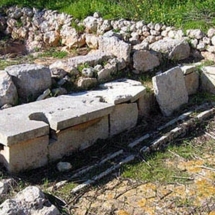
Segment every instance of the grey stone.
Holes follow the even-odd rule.
[[[62,69],[58,68],[53,68],[49,71],[51,71],[51,77],[54,78],[58,78],[59,79],[64,77],[65,75],[66,77],[67,72]]]
[[[60,88],[55,88],[51,90],[52,96],[55,96],[53,97],[57,96],[64,95],[68,93],[66,89],[62,87],[58,87]]]
[[[151,44],[149,48],[157,52],[159,52],[165,54],[169,59],[176,60],[182,60],[188,58],[190,54],[190,49],[189,45],[187,41],[183,39],[177,39],[165,38],[163,39],[158,41]]]
[[[130,44],[123,42],[125,41],[120,40],[116,37],[105,37],[103,36],[99,38],[99,50],[106,53],[111,54],[117,57],[117,58],[121,58],[125,60],[126,62],[130,62],[130,58],[131,46]]]
[[[149,51],[145,50],[138,50],[140,51],[135,51],[133,57],[133,65],[134,69],[138,70],[139,71],[146,72],[151,70],[160,65],[159,59],[156,55]]]
[[[205,66],[201,68],[201,86],[202,90],[215,94],[215,66]]]
[[[0,71],[0,107],[6,104],[8,104],[15,105],[18,101],[18,97],[17,90],[11,78],[8,74],[8,73],[4,71]]]
[[[0,215],[16,215],[20,214],[25,215],[33,214],[48,215],[60,215],[60,214],[59,210],[46,199],[45,196],[42,191],[38,188],[34,186],[31,186],[27,187],[18,193],[13,199],[9,199],[3,202],[0,206],[1,210],[0,211]]]
[[[86,67],[88,68],[83,68],[82,72],[81,70],[82,76],[90,78],[93,78],[95,76],[95,72],[94,68],[90,67]]]
[[[59,162],[57,165],[57,167],[58,171],[63,172],[67,171],[71,169],[72,169],[72,165],[68,162]]]
[[[96,78],[82,77],[80,77],[77,82],[77,87],[83,89],[87,90],[88,89],[96,86],[98,82]]]
[[[170,116],[173,112],[173,111],[178,109],[181,105],[187,103],[188,101],[188,94],[186,88],[182,70],[178,67],[175,67],[163,73],[153,77],[152,82],[153,80],[154,93],[155,91],[156,98],[163,114],[166,116]]]
[[[10,178],[8,179],[2,179],[0,182],[0,198],[1,196],[1,195],[6,194],[7,194],[14,184],[15,183],[14,179]]]
[[[209,30],[208,28],[207,36],[210,38],[214,36],[215,34],[215,28],[210,28]]]
[[[191,30],[187,30],[186,32],[188,36],[188,37],[196,39],[202,39],[204,37],[204,33],[199,29],[189,29]]]
[[[30,99],[34,99],[39,95],[46,89],[51,87],[51,73],[49,69],[47,67],[39,65],[33,64],[22,64],[20,65],[10,66],[5,69],[12,78],[13,81],[17,88],[18,93],[19,97],[27,101]]]
[[[132,49],[135,50],[148,50],[149,46],[149,43],[145,41],[142,41],[140,44],[134,45]]]
[[[38,101],[43,100],[49,97],[50,97],[51,93],[51,91],[52,90],[48,89],[44,91],[43,94],[42,94],[35,100]]]
[[[54,63],[50,65],[50,69],[55,68],[59,68],[64,70],[69,73],[71,72],[71,68],[78,67],[76,66],[87,64],[85,65],[94,66],[98,64],[106,61],[112,57],[111,55],[103,52],[97,51],[98,52],[91,53],[87,55],[83,56],[78,56],[71,58],[70,58],[67,60],[63,60],[57,61]]]

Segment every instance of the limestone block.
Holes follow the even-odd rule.
[[[98,64],[106,61],[112,57],[110,54],[104,53],[97,51],[93,53],[92,53],[82,56],[78,56],[70,58],[67,60],[61,60],[57,61],[54,63],[50,65],[50,69],[57,68],[65,70],[65,71],[70,73],[71,69],[72,68],[79,66],[77,65],[82,65],[86,64],[90,66],[94,66]]]
[[[201,72],[202,70],[201,77],[201,86],[202,90],[204,90],[211,93],[215,94],[215,66],[204,66],[206,67],[202,67]]]
[[[138,106],[138,115],[141,117],[148,117],[150,115],[150,111],[151,112],[155,109],[156,105],[156,100],[154,94],[154,93],[146,91],[146,92],[143,96],[139,98],[137,102]]]
[[[49,128],[48,124],[42,121],[37,121],[31,120],[27,117],[31,115],[29,114],[28,116],[28,113],[27,109],[30,108],[28,105],[23,105],[15,107],[6,109],[0,111],[0,143],[6,146],[9,146],[14,145],[21,142],[30,140],[31,139],[49,134]]]
[[[126,62],[130,62],[131,45],[127,43],[123,42],[125,41],[120,40],[116,37],[104,37],[104,36],[99,38],[99,50],[106,53],[111,54],[119,58],[121,58],[125,60]]]
[[[191,95],[196,93],[199,87],[199,75],[198,70],[195,65],[188,65],[186,66],[182,66],[181,68],[184,74],[186,88],[189,96],[190,95]]]
[[[86,43],[89,48],[93,49],[97,49],[98,47],[98,37],[96,35],[92,34],[88,34],[84,35],[86,36]]]
[[[173,111],[178,109],[181,105],[187,103],[188,101],[188,94],[186,88],[182,70],[178,67],[176,67],[167,71],[152,78],[155,95],[159,105],[162,112],[165,116],[170,116],[173,112]]]
[[[96,78],[80,77],[77,82],[77,87],[83,89],[88,90],[86,89],[92,88],[96,86],[98,82]]]
[[[91,91],[86,94],[88,97],[95,98],[99,98],[101,102],[102,101],[111,104],[118,104],[126,102],[132,102],[136,101],[145,94],[146,89],[142,84],[142,83],[137,81],[126,79],[119,79],[114,81],[99,85],[100,90]]]
[[[156,55],[149,51],[145,50],[144,50],[135,51],[135,52],[133,56],[133,66],[136,70],[146,72],[151,70],[160,65],[159,59]]]
[[[3,158],[3,162],[9,172],[13,172],[14,173],[28,169],[32,169],[43,166],[43,165],[47,164],[48,160],[48,149],[49,137],[50,136],[46,135],[41,137],[35,138],[31,140],[22,142],[9,146],[4,146],[3,150],[0,150],[0,157],[1,155],[5,158]]]
[[[163,39],[158,41],[151,44],[149,48],[157,52],[159,52],[165,54],[169,59],[176,60],[180,60],[188,58],[190,54],[190,47],[187,41],[183,39],[177,39],[165,38]]]
[[[16,105],[15,104],[17,103],[18,99],[18,98],[17,90],[11,78],[5,71],[1,71],[0,69],[0,107],[6,104]]]
[[[27,101],[32,98],[33,99],[34,99],[40,95],[46,89],[51,87],[51,74],[50,70],[46,67],[41,65],[31,64],[22,64],[18,65],[10,66],[5,69],[12,78],[13,81],[17,88],[18,94],[21,98]]]
[[[81,150],[90,146],[94,143],[99,139],[104,139],[108,138],[109,134],[108,120],[108,116],[103,117],[95,119],[66,129],[61,131],[59,131],[52,137],[56,140],[54,140],[50,143],[48,147],[49,153],[49,159],[52,160],[58,159],[65,155],[69,155],[70,154],[76,150]]]
[[[112,136],[116,134],[118,134],[126,130],[128,130],[132,128],[136,125],[138,117],[138,111],[137,104],[135,103],[130,103],[128,104],[124,104],[116,105],[113,112],[110,115],[110,136]]]

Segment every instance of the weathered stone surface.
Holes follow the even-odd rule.
[[[12,81],[11,77],[4,71],[0,71],[0,107],[6,104],[8,104],[15,105],[18,101],[18,97],[17,90],[13,82]]]
[[[0,198],[1,196],[2,195],[7,194],[9,191],[13,186],[15,182],[16,181],[12,178],[8,178],[10,179],[4,179],[0,180]]]
[[[190,95],[191,95],[196,93],[199,87],[199,75],[198,70],[195,65],[188,65],[186,66],[182,66],[181,68],[184,74],[186,88],[189,96]]]
[[[132,102],[136,101],[145,94],[146,90],[146,88],[141,84],[142,83],[137,81],[126,79],[120,79],[108,83],[102,84],[99,87],[101,90],[88,91],[86,95],[92,98],[98,98],[103,102],[109,103],[112,104],[118,104],[126,102]]]
[[[151,44],[149,48],[153,50],[164,54],[167,55],[168,58],[174,60],[180,60],[188,58],[190,54],[190,48],[188,42],[183,39],[177,39],[165,38],[163,39],[158,41]]]
[[[130,62],[130,59],[131,45],[120,40],[116,37],[105,37],[103,36],[99,38],[99,50],[106,53],[111,54],[117,57],[117,58],[121,58],[125,60],[126,62]]]
[[[48,135],[36,138],[31,140],[22,142],[8,146],[4,146],[4,149],[0,151],[0,157],[1,155],[4,157],[3,162],[5,166],[9,172],[15,173],[29,169],[32,169],[40,167],[46,165],[48,162],[48,151],[49,137]]]
[[[133,66],[136,70],[146,72],[151,70],[160,65],[159,59],[156,55],[149,51],[145,50],[141,50],[139,51],[135,51],[134,55],[133,56]]]
[[[25,141],[48,134],[49,132],[49,126],[54,130],[60,130],[82,123],[86,122],[93,119],[107,115],[112,111],[113,105],[105,103],[99,102],[99,98],[79,97],[77,93],[72,95],[66,95],[56,97],[19,106],[18,106],[0,111],[0,142],[5,145],[9,145],[14,144]]]
[[[119,133],[132,128],[136,125],[138,117],[138,111],[137,104],[135,103],[132,103],[128,104],[120,104],[115,106],[114,110],[110,115],[110,136],[112,136]]]
[[[95,35],[89,34],[87,34],[85,35],[86,39],[86,43],[89,48],[93,49],[97,49],[98,47],[98,37]]]
[[[201,68],[201,88],[206,91],[211,93],[215,94],[215,67],[213,66],[205,66]]]
[[[38,188],[34,186],[29,186],[23,190],[18,193],[13,199],[9,199],[3,202],[0,206],[1,210],[0,211],[0,215],[16,215],[20,214],[25,215],[33,214],[48,215],[60,215],[60,214],[59,210],[46,199],[45,196],[42,191]]]
[[[72,71],[71,70],[71,68],[77,67],[78,65],[82,65],[86,64],[91,66],[95,66],[95,65],[103,62],[106,61],[111,58],[111,55],[109,54],[98,51],[84,56],[78,56],[71,58],[67,60],[57,61],[54,63],[50,65],[50,69],[57,68],[63,69],[64,70],[68,72]]]
[[[80,77],[77,82],[77,87],[83,89],[87,90],[88,89],[96,86],[98,82],[96,78],[90,78]]]
[[[104,139],[108,138],[109,134],[108,120],[108,116],[104,116],[106,117],[102,117],[91,120],[88,121],[61,131],[60,131],[53,135],[53,140],[51,144],[50,143],[48,147],[49,153],[49,159],[51,160],[55,160],[60,158],[64,156],[65,155],[69,155],[75,150],[80,150],[88,147],[92,145],[96,140],[100,139]]]
[[[178,67],[175,67],[163,73],[153,77],[152,82],[153,80],[154,93],[155,91],[156,98],[163,114],[166,116],[170,116],[173,112],[173,111],[178,109],[181,105],[187,103],[188,101],[188,94],[186,88],[182,70]]]
[[[135,50],[148,50],[149,46],[149,43],[145,41],[143,41],[139,44],[134,45],[132,49]]]
[[[204,37],[204,33],[199,29],[190,29],[186,31],[187,35],[191,38],[198,39],[200,39]]]
[[[47,67],[39,65],[33,64],[22,64],[20,65],[10,66],[5,69],[12,78],[13,81],[17,88],[18,93],[19,97],[27,101],[33,98],[34,99],[38,96],[45,90],[51,86],[51,75],[50,71]]]

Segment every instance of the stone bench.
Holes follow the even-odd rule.
[[[94,143],[99,139],[105,139],[135,126],[138,118],[138,107],[142,107],[137,103],[144,97],[146,90],[140,82],[124,79],[101,85],[101,89],[96,91],[82,92],[50,98],[45,100],[30,103],[14,107],[0,111],[0,160],[10,172],[16,172],[39,167],[70,154],[76,150],[81,150],[88,147]]]

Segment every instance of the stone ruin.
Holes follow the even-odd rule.
[[[84,56],[79,56],[57,61],[48,66],[33,64],[23,64],[6,67],[0,74],[0,160],[11,173],[39,167],[70,154],[76,150],[82,150],[90,146],[99,139],[105,139],[130,129],[135,126],[139,118],[149,115],[156,98],[163,115],[169,116],[183,104],[187,103],[190,95],[194,94],[200,89],[215,93],[214,79],[215,67],[211,66],[202,67],[198,64],[180,65],[167,71],[161,71],[152,78],[153,86],[153,92],[144,87],[141,82],[127,79],[128,78],[113,80],[118,73],[122,73],[129,69],[136,75],[152,71],[167,60],[179,61],[192,57],[205,57],[214,60],[215,30],[210,29],[207,35],[198,30],[188,30],[186,37],[182,31],[159,24],[146,24],[142,21],[137,22],[124,20],[109,21],[102,19],[97,12],[92,17],[88,17],[82,22],[75,23],[79,26],[84,26],[84,32],[80,33],[71,25],[73,18],[68,15],[46,10],[40,11],[35,9],[12,7],[5,11],[5,14],[0,15],[0,31],[23,40],[27,51],[32,51],[37,48],[58,46],[60,40],[64,46],[63,50],[67,50],[85,45],[95,50]],[[64,86],[69,83],[81,92],[68,92]],[[17,105],[17,101],[21,101],[22,105]],[[190,43],[186,42],[189,37]]]

